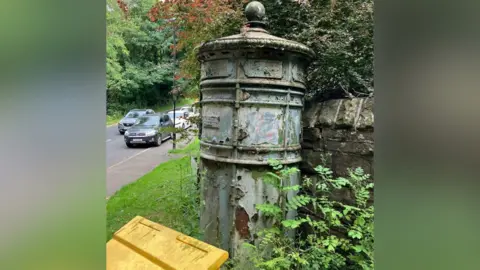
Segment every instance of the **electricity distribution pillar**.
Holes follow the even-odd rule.
[[[243,33],[207,42],[199,48],[198,59],[201,64],[201,112],[202,122],[200,139],[201,149],[201,162],[200,166],[202,197],[201,227],[204,231],[205,241],[234,253],[242,241],[255,242],[257,231],[268,225],[260,212],[255,209],[255,205],[267,202],[276,202],[279,195],[276,190],[262,181],[263,174],[270,169],[268,159],[275,159],[295,167],[301,160],[301,121],[305,88],[305,74],[306,68],[314,54],[312,50],[303,44],[273,36],[266,31],[264,22],[265,8],[260,2],[254,1],[246,5],[245,12],[248,22]],[[291,176],[291,184],[299,184],[300,174]],[[289,213],[290,217],[296,213]]]

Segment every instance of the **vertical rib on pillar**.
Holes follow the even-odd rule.
[[[203,176],[201,225],[205,232],[205,241],[228,250],[233,254],[241,241],[253,242],[259,229],[268,226],[261,214],[255,209],[255,205],[267,202],[276,202],[279,195],[276,190],[262,181],[262,176],[268,169],[268,159],[276,159],[285,164],[295,165],[301,161],[300,149],[301,121],[305,88],[305,69],[314,52],[303,44],[272,36],[266,31],[264,22],[265,10],[261,3],[254,1],[248,4],[245,10],[249,27],[245,33],[222,38],[203,44],[199,49],[198,58],[201,63],[201,80],[200,84],[202,116],[201,151],[201,168]],[[300,175],[292,175],[291,180],[294,184],[299,182]],[[287,215],[291,217],[296,213],[291,212]]]

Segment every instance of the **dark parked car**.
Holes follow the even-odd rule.
[[[167,114],[155,113],[156,114],[143,115],[137,118],[136,122],[129,130],[125,131],[124,136],[124,140],[128,148],[140,144],[144,145],[146,144],[158,146],[162,144],[163,140],[167,138],[172,136],[171,132],[164,130],[166,128],[173,128],[173,122]]]
[[[156,113],[151,109],[133,109],[127,113],[125,117],[120,120],[118,124],[118,129],[119,133],[123,135],[125,132],[127,130],[134,125],[137,120],[137,118],[143,115],[150,115]]]

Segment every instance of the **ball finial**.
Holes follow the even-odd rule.
[[[245,15],[249,22],[250,21],[255,21],[259,22],[264,20],[265,14],[265,9],[264,5],[260,2],[256,1],[250,1],[245,8]]]

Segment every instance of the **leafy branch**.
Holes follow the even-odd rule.
[[[369,202],[374,185],[369,176],[360,168],[349,170],[347,177],[334,177],[331,169],[320,165],[315,168],[318,178],[316,182],[309,178],[305,178],[302,185],[290,185],[289,180],[291,175],[298,172],[298,168],[285,166],[276,160],[271,160],[270,165],[274,171],[263,174],[263,179],[265,183],[274,187],[279,191],[280,195],[276,203],[256,204],[256,209],[262,213],[265,218],[272,220],[272,226],[257,233],[261,240],[257,246],[246,243],[240,250],[239,255],[230,263],[233,269],[374,269],[373,256],[373,226],[374,208]],[[332,195],[343,190],[348,190],[354,198],[348,203],[334,199]],[[287,236],[286,232],[294,229],[302,232],[293,238]],[[298,212],[298,216],[293,219],[286,218],[286,213],[293,210]],[[299,193],[287,199],[287,194],[290,190]],[[308,192],[314,184],[316,189],[314,193]]]

